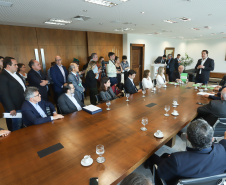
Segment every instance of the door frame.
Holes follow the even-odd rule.
[[[138,80],[140,81],[141,80],[142,82],[144,68],[144,64],[145,50],[145,44],[135,44],[131,43],[130,46],[130,67],[131,65],[130,70],[132,66],[132,47],[142,47],[143,51],[142,56],[142,66],[141,79]]]

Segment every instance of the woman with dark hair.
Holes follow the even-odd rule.
[[[153,88],[153,84],[150,76],[151,75],[150,70],[144,70],[144,75],[143,76],[142,83],[143,89],[149,89]]]
[[[109,101],[117,98],[113,91],[111,87],[110,79],[108,77],[104,77],[101,79],[100,88],[100,96],[102,101]]]
[[[17,66],[18,66],[18,70],[17,71],[23,79],[26,84],[27,74],[25,71],[26,71],[26,67],[25,64],[21,63],[18,63]]]
[[[117,80],[119,84],[121,81],[121,74],[123,70],[120,62],[119,57],[116,56],[115,59],[115,64],[117,72]]]
[[[86,87],[89,88],[90,92],[90,100],[91,104],[96,105],[96,96],[94,96],[98,94],[97,85],[97,81],[96,77],[99,75],[100,71],[100,68],[98,72],[99,73],[94,74],[93,70],[96,66],[96,62],[94,61],[90,61],[87,68],[85,73],[86,81]]]

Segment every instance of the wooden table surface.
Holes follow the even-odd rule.
[[[37,185],[45,184],[52,185],[56,185],[60,184],[67,185],[88,185],[90,177],[99,177],[99,185],[116,184],[140,165],[150,156],[170,139],[196,116],[197,104],[197,94],[190,82],[186,85],[178,86],[170,85],[166,88],[158,89],[155,94],[148,90],[144,99],[141,92],[130,96],[128,104],[125,97],[112,101],[111,110],[106,112],[106,104],[97,105],[102,108],[103,112],[92,115],[82,111],[67,115],[64,119],[40,125],[31,126],[14,132],[4,138],[0,138],[0,184],[9,185]],[[170,114],[173,110],[172,103],[174,97],[178,97],[179,106],[175,109],[179,112],[179,116],[175,117],[171,115],[167,117],[164,116],[164,107],[166,104],[171,106]],[[58,143],[61,143],[64,148],[42,158],[38,156],[37,152]],[[96,160],[98,156],[95,152],[97,144],[103,144],[105,148],[104,156],[107,160],[102,164],[98,164]],[[95,162],[89,167],[84,167],[80,164],[84,155],[91,155]],[[139,129],[142,127],[141,120],[143,116],[148,117],[149,122],[146,126],[148,130],[144,132]],[[164,134],[164,139],[156,139],[153,134],[158,130],[161,130]],[[152,103],[157,103],[152,107],[147,107],[146,105]],[[207,100],[202,99],[202,102]]]

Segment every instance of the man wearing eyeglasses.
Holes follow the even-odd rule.
[[[64,66],[62,64],[62,60],[60,56],[56,56],[55,59],[56,65],[54,65],[54,66],[50,68],[50,73],[53,83],[53,88],[55,95],[55,101],[57,102],[58,97],[63,93],[63,88],[64,82],[65,84],[67,79],[68,73],[68,72]]]
[[[21,107],[24,101],[24,92],[26,88],[24,82],[22,78],[17,72],[18,66],[17,67],[17,62],[14,58],[10,57],[6,57],[3,61],[3,66],[4,70],[2,72],[0,76],[0,94],[2,103],[5,110],[5,112],[10,113],[11,116],[15,116],[18,114],[17,113],[21,112]],[[7,118],[6,121],[8,129],[8,130],[13,131],[20,129],[22,126],[22,119],[20,118]]]
[[[45,123],[48,122],[59,119],[63,118],[65,117],[61,115],[56,113],[56,111],[54,105],[51,103],[41,99],[41,96],[38,90],[38,88],[34,87],[28,87],[25,92],[25,100],[23,104],[21,109],[23,122],[26,126],[28,126]]]

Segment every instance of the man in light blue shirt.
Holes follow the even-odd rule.
[[[25,101],[23,104],[21,109],[23,122],[26,126],[28,126],[36,124],[40,124],[52,121],[58,119],[63,118],[65,117],[61,115],[56,113],[55,108],[52,103],[42,100],[41,101],[41,96],[38,91],[38,88],[34,87],[28,87],[25,92]]]

